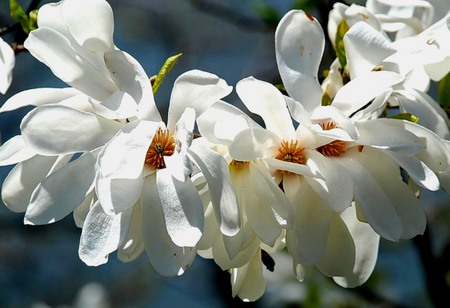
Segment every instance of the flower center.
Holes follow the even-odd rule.
[[[229,167],[231,168],[238,169],[242,169],[249,165],[249,162],[247,161],[242,161],[234,160],[234,159],[230,162]]]
[[[340,140],[336,140],[329,143],[318,148],[317,149],[322,155],[327,156],[333,156],[337,157],[343,155],[345,152],[347,147],[347,143],[344,141]],[[336,127],[337,126],[335,122],[331,121],[330,122],[322,123],[320,124],[324,130],[330,130]]]
[[[167,129],[161,130],[163,129],[159,128],[158,129],[146,154],[145,160],[145,164],[155,169],[162,169],[166,167],[164,160],[164,156],[170,156],[174,153],[176,144],[174,138]]]
[[[298,144],[298,140],[292,140],[288,141],[284,140],[281,143],[280,147],[278,149],[278,153],[276,157],[275,158],[279,160],[295,163],[300,164],[305,164],[306,160],[303,154],[304,147],[300,147]]]

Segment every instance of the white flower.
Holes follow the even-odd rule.
[[[12,75],[13,69],[15,65],[15,55],[13,50],[10,45],[6,42],[0,37],[0,93],[5,94],[11,84],[12,80]]]

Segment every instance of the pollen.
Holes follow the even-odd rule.
[[[327,156],[331,156],[338,157],[344,154],[346,150],[347,146],[347,142],[340,140],[336,140],[329,143],[318,148],[317,149],[322,155]],[[331,121],[329,122],[319,124],[322,126],[323,130],[330,130],[336,127],[337,126],[335,122]]]
[[[300,164],[305,164],[306,160],[304,155],[303,154],[304,147],[299,146],[298,141],[299,140],[292,140],[288,141],[284,140],[281,143],[280,147],[278,149],[278,153],[276,157],[275,158],[279,160],[295,163]]]
[[[162,169],[166,167],[164,160],[164,156],[170,156],[174,153],[176,144],[174,138],[167,129],[163,129],[159,128],[156,133],[148,150],[146,154],[145,160],[145,164],[155,169]]]

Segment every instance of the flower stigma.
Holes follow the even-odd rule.
[[[145,160],[145,164],[155,169],[162,169],[166,167],[164,160],[164,156],[170,156],[174,153],[176,144],[174,137],[170,133],[168,129],[164,129],[158,128],[158,129],[152,141],[146,154]]]
[[[346,142],[341,140],[335,140],[316,149],[323,155],[326,156],[331,156],[338,157],[344,154],[346,150],[347,146]],[[333,121],[329,121],[331,122],[322,123],[320,124],[323,130],[330,130],[334,128],[336,128],[337,124]]]

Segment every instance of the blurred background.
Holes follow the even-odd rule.
[[[230,276],[211,261],[198,257],[188,272],[179,278],[163,278],[153,270],[145,254],[130,264],[121,263],[113,253],[108,263],[98,267],[89,267],[79,260],[77,252],[80,233],[71,216],[49,226],[23,226],[23,214],[12,213],[1,204],[0,209],[0,307],[162,307],[173,306],[196,307],[225,307],[244,303],[231,297]],[[279,19],[292,8],[304,8],[326,25],[327,14],[335,1],[319,0],[132,0],[109,0],[115,15],[115,44],[135,57],[142,65],[149,75],[154,75],[169,56],[182,52],[182,56],[155,96],[160,112],[165,115],[173,81],[182,73],[191,69],[199,69],[217,74],[233,86],[241,79],[251,75],[275,84],[280,83],[274,52],[274,30]],[[276,263],[274,272],[265,271],[267,286],[265,294],[258,302],[244,304],[249,307],[428,307],[438,306],[432,301],[440,297],[448,300],[450,288],[450,196],[442,192],[424,194],[421,200],[427,213],[428,225],[426,233],[412,240],[395,243],[381,240],[378,262],[373,274],[367,283],[355,289],[345,289],[336,285],[329,279],[318,273],[301,283],[296,280],[290,259],[284,252],[274,256]],[[0,106],[12,95],[27,89],[43,87],[65,87],[63,83],[52,74],[50,70],[25,52],[17,54],[12,85],[6,95],[0,95]],[[1,143],[19,133],[20,120],[29,109],[24,108],[17,111],[0,114]],[[0,0],[0,27],[12,25],[14,21],[9,17],[9,0]],[[325,69],[334,58],[333,52],[327,48],[322,65]],[[31,3],[41,5],[50,1],[19,0],[25,10]],[[12,32],[2,36],[9,44],[18,40],[16,33]],[[225,99],[245,110],[234,93]],[[1,183],[12,167],[1,167],[0,174]]]

